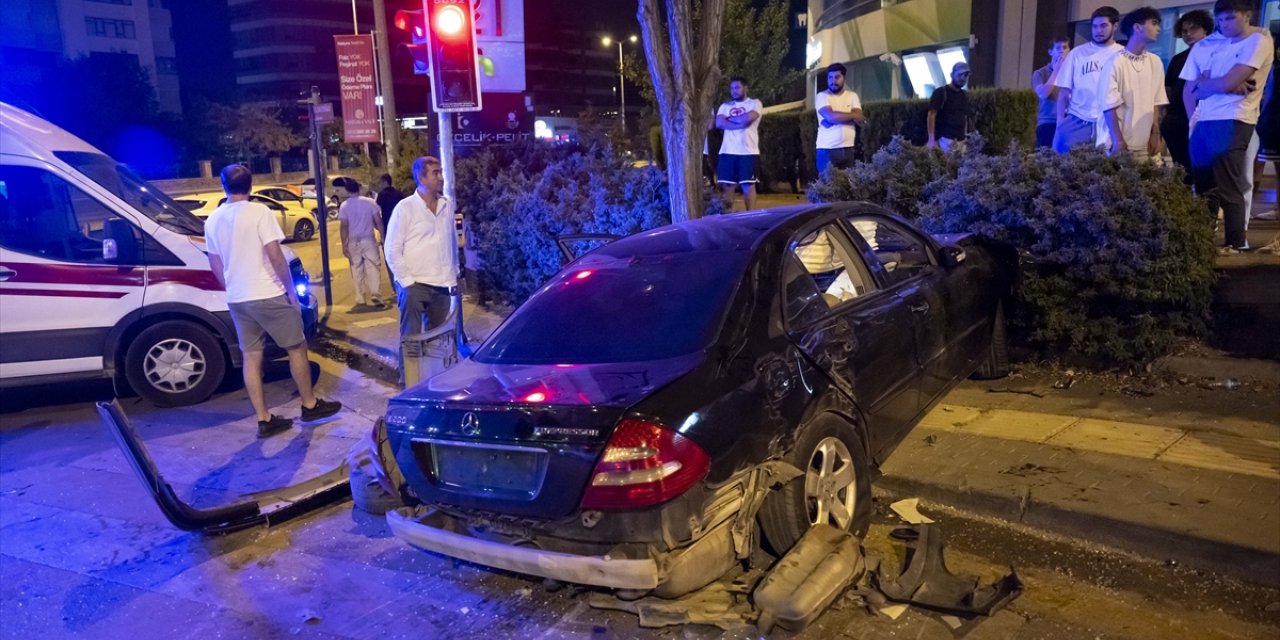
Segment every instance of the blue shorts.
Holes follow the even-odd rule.
[[[721,184],[752,184],[758,182],[756,168],[758,156],[754,155],[742,155],[720,154],[718,158],[717,175],[717,182]]]

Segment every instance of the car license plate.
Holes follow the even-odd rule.
[[[546,472],[547,453],[540,449],[502,445],[483,445],[468,443],[430,441],[433,471],[437,481],[467,493],[519,499],[532,500],[537,495]]]

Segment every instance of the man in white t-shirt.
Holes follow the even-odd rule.
[[[357,306],[365,305],[367,299],[373,306],[384,307],[380,292],[381,250],[378,239],[386,237],[382,223],[381,210],[376,201],[368,197],[359,195],[360,185],[353,179],[346,179],[344,186],[347,196],[339,208],[340,234],[343,255],[348,259]]]
[[[1120,34],[1128,38],[1128,43],[1122,51],[1110,58],[1101,71],[1098,92],[1098,109],[1102,114],[1102,123],[1107,135],[1108,154],[1113,156],[1128,153],[1138,160],[1147,160],[1157,155],[1160,141],[1159,126],[1159,109],[1169,103],[1165,89],[1163,64],[1159,57],[1145,50],[1159,37],[1161,20],[1159,12],[1150,7],[1142,7],[1125,16],[1120,25]]]
[[[818,120],[818,129],[816,139],[816,166],[819,174],[832,165],[841,169],[850,167],[854,160],[854,148],[856,140],[856,126],[865,122],[858,94],[845,86],[846,68],[840,63],[828,65],[827,72],[828,89],[815,96],[815,108]]]
[[[1198,119],[1191,133],[1190,148],[1193,182],[1198,193],[1209,201],[1211,216],[1222,208],[1225,234],[1224,254],[1250,249],[1245,235],[1246,225],[1247,197],[1251,184],[1246,170],[1247,152],[1258,119],[1261,100],[1274,59],[1274,43],[1268,31],[1251,27],[1252,3],[1247,0],[1218,0],[1213,10],[1218,32],[1195,44],[1179,77],[1186,81],[1183,96],[1189,119],[1199,105]]]
[[[758,138],[759,121],[763,107],[761,101],[747,97],[747,85],[742,77],[732,77],[729,83],[731,100],[720,105],[716,113],[715,126],[725,131],[717,162],[717,182],[722,186],[726,200],[732,201],[735,186],[740,185],[743,192],[745,210],[754,209],[756,199],[757,169],[759,153]]]
[[[290,429],[293,420],[271,414],[266,405],[262,379],[263,356],[266,335],[288,353],[290,371],[302,401],[301,419],[305,422],[332,416],[340,410],[341,403],[322,400],[313,393],[307,348],[297,298],[288,264],[279,245],[284,236],[272,212],[264,206],[248,200],[252,182],[252,173],[244,165],[232,164],[222,170],[220,177],[228,199],[210,215],[205,225],[205,234],[211,269],[225,289],[230,313],[235,325],[243,358],[243,379],[258,421],[258,437],[263,438]]]
[[[1096,93],[1098,89],[1100,72],[1108,60],[1123,48],[1114,41],[1115,26],[1121,16],[1114,7],[1104,6],[1092,12],[1091,25],[1092,41],[1069,51],[1054,83],[1058,87],[1057,124],[1053,142],[1053,149],[1059,153],[1065,153],[1075,146],[1097,143],[1099,131],[1097,126],[1100,115],[1097,108]]]

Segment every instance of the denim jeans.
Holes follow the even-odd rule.
[[[816,149],[816,161],[817,171],[820,175],[829,165],[833,165],[839,169],[844,169],[853,165],[854,159],[854,147],[841,147],[843,148],[826,149],[820,148]]]

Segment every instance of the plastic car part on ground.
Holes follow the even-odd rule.
[[[874,576],[873,585],[889,600],[918,606],[948,614],[967,617],[990,616],[1021,594],[1024,587],[1014,571],[991,586],[981,586],[974,576],[956,576],[947,569],[943,554],[943,537],[940,528],[929,524],[920,524],[913,527],[919,533],[914,543],[909,543],[905,567],[900,575],[888,581],[882,576]]]
[[[348,495],[348,471],[346,463],[318,477],[289,486],[244,496],[244,500],[227,505],[204,509],[195,508],[183,501],[163,477],[138,434],[128,419],[118,401],[96,403],[101,419],[111,432],[134,470],[168,520],[179,529],[210,534],[228,533],[261,524],[272,524],[318,508]]]

